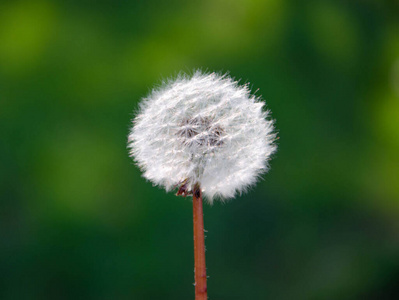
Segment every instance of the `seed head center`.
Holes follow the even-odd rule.
[[[224,132],[223,128],[219,125],[213,122],[212,118],[208,117],[194,117],[196,118],[186,119],[180,124],[181,128],[178,132],[178,136],[182,138],[183,145],[191,147],[193,146],[206,147],[217,147],[222,145],[223,143],[222,137]]]

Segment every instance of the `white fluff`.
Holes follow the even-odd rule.
[[[134,120],[128,139],[130,154],[143,172],[143,176],[157,185],[165,187],[167,191],[184,185],[188,192],[192,191],[195,184],[199,184],[204,195],[211,203],[216,196],[222,199],[231,198],[242,192],[255,183],[260,175],[268,170],[268,161],[276,149],[273,121],[267,118],[269,112],[263,109],[264,103],[257,97],[251,94],[248,85],[241,86],[227,75],[221,76],[215,73],[205,74],[198,71],[191,77],[182,74],[175,80],[165,83],[162,87],[153,90],[151,94],[142,100],[139,111]]]

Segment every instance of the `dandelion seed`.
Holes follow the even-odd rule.
[[[162,186],[168,191],[178,187],[178,194],[185,195],[192,194],[194,185],[198,183],[204,196],[211,202],[216,198],[225,199],[234,197],[237,193],[241,193],[256,182],[260,175],[267,171],[269,158],[276,151],[273,121],[268,118],[268,111],[263,110],[264,104],[258,97],[251,95],[248,85],[239,86],[237,82],[225,75],[221,76],[214,73],[204,74],[198,71],[192,77],[181,75],[176,80],[167,82],[161,87],[152,91],[150,95],[142,100],[139,113],[134,120],[128,141],[131,155],[143,172],[145,178],[157,185]]]

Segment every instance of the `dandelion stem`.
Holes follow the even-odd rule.
[[[193,195],[193,218],[194,240],[194,250],[195,272],[195,300],[207,300],[207,283],[205,257],[204,225],[203,218],[203,206],[202,195],[201,190],[199,184],[196,184],[194,188]]]

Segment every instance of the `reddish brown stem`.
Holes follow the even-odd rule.
[[[193,197],[193,218],[194,240],[194,250],[195,272],[195,300],[207,300],[207,279],[206,275],[205,252],[204,229],[203,214],[202,193],[198,184],[194,186]]]

